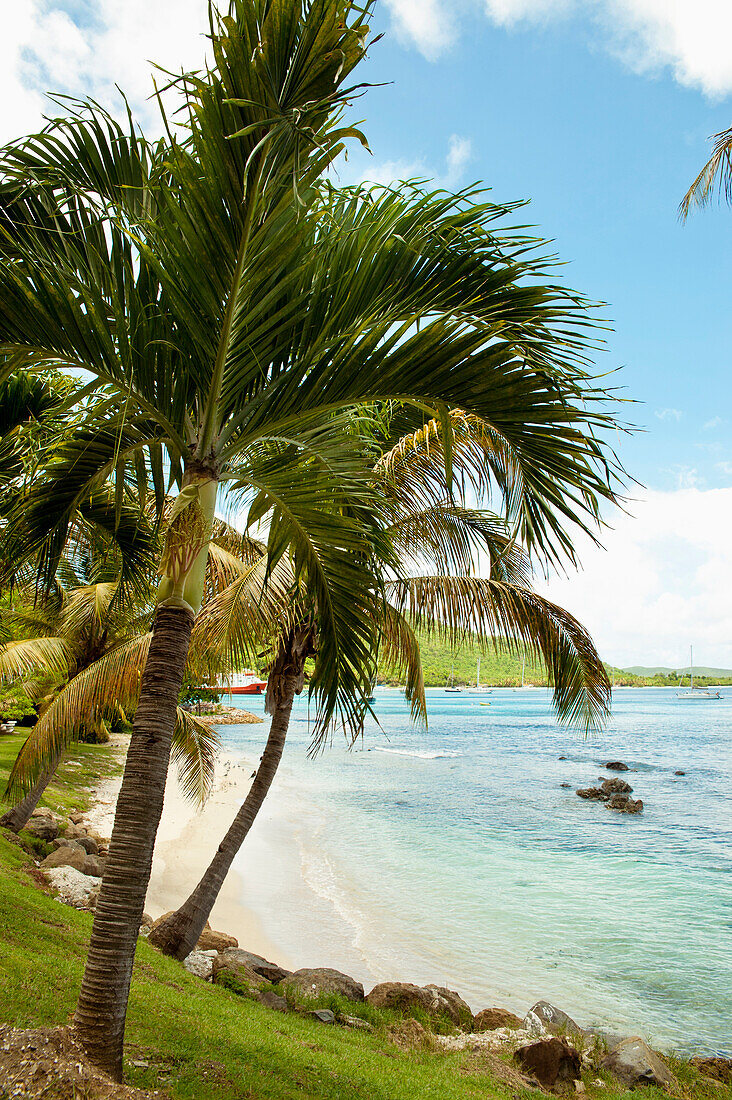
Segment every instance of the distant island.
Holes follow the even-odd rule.
[[[523,680],[526,686],[547,687],[547,677],[545,665],[520,649],[509,649],[503,644],[497,648],[480,646],[474,637],[469,636],[457,651],[440,639],[419,633],[419,641],[426,687],[445,687],[453,681],[459,687],[475,686],[478,656],[480,659],[480,685],[488,687],[518,687]],[[634,666],[622,669],[606,664],[609,676],[616,687],[676,687],[681,682],[689,683],[689,666],[675,668]],[[695,683],[700,686],[715,685],[732,685],[732,669],[695,666],[694,673]],[[401,684],[402,678],[394,669],[379,665],[378,683],[396,686]]]

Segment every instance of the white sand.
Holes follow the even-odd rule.
[[[175,766],[171,766],[166,789],[163,813],[158,831],[145,910],[153,919],[181,905],[199,881],[249,789],[254,762],[240,755],[221,755],[217,761],[214,790],[202,810],[183,797]],[[229,872],[210,917],[211,927],[235,936],[241,946],[294,969],[294,964],[269,940],[258,916],[242,904],[243,882],[233,867]],[[122,782],[119,777],[101,782],[95,790],[93,806],[85,818],[86,826],[107,838],[111,836],[117,796]]]

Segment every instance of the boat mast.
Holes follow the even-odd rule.
[[[693,645],[690,645],[690,676],[691,682],[690,686],[693,691],[694,685],[693,662]]]

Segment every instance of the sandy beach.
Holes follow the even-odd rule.
[[[227,830],[248,790],[255,760],[239,754],[221,754],[217,761],[214,790],[202,810],[185,798],[178,782],[176,768],[171,766],[166,787],[164,808],[157,836],[145,910],[153,919],[177,907],[187,898],[207,867],[218,843]],[[276,960],[289,969],[297,965],[283,954],[283,950],[270,941],[259,917],[242,903],[246,885],[234,866],[230,871],[211,915],[211,925],[236,937],[241,946]],[[94,803],[86,818],[89,827],[108,838],[111,834],[121,777],[101,782],[95,791]],[[252,868],[252,873],[261,873],[261,869]],[[126,742],[120,739],[120,752]]]

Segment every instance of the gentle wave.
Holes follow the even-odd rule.
[[[428,760],[447,758],[456,758],[461,757],[465,754],[455,751],[419,751],[400,749],[396,749],[379,746],[375,746],[367,751],[376,751],[395,755]]]

